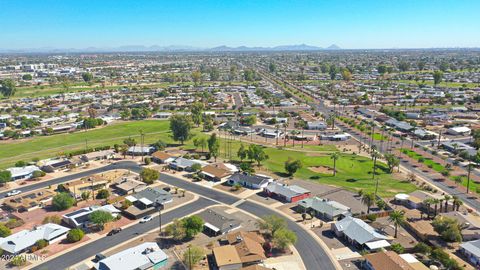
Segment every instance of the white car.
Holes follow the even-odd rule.
[[[17,195],[21,193],[21,191],[17,190],[13,190],[11,191],[6,194],[7,196],[8,197]]]
[[[141,219],[140,218],[140,223],[145,223],[152,220],[153,218],[152,216],[148,215],[146,216]]]

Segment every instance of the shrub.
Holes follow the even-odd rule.
[[[97,199],[106,199],[110,196],[110,192],[109,191],[105,189],[100,189],[102,190],[99,190],[96,196]]]
[[[405,249],[401,244],[397,243],[393,243],[391,246],[391,250],[397,253],[397,254],[401,254],[405,252]]]
[[[415,251],[413,252],[424,254],[426,255],[431,253],[432,250],[431,247],[426,244],[422,242],[420,242],[416,244],[413,249]]]
[[[20,226],[24,224],[24,221],[20,219],[19,219],[11,218],[13,219],[9,219],[5,224],[5,226],[9,228],[10,229],[12,229]]]
[[[52,223],[57,224],[61,224],[61,220],[62,221],[60,217],[55,215],[51,216],[48,216],[43,219],[42,224]]]
[[[377,215],[375,214],[369,214],[365,217],[370,221],[373,222],[377,219]]]
[[[144,161],[145,163],[145,165],[147,165],[151,164],[152,161],[150,157],[145,157]]]
[[[53,206],[55,210],[59,211],[66,210],[73,206],[75,200],[70,194],[61,192],[56,195],[55,195],[52,202],[52,206]]]
[[[425,159],[424,157],[420,157],[419,159],[418,157],[418,162],[422,163],[426,160]]]
[[[80,241],[84,236],[84,234],[83,230],[77,228],[75,229],[70,230],[68,234],[67,235],[67,240],[72,243]]]
[[[47,245],[48,247],[48,242],[46,240],[42,239],[41,239],[36,242],[36,246],[38,249],[42,249],[46,247]]]
[[[24,256],[15,256],[10,262],[11,265],[14,266],[22,266],[26,264],[26,260]]]
[[[6,237],[10,235],[11,235],[11,230],[3,224],[0,224],[0,237]]]
[[[36,171],[34,171],[32,175],[33,177],[34,178],[39,178],[45,176],[46,174],[45,172],[38,170]]]

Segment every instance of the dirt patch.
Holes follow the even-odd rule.
[[[333,169],[325,166],[316,166],[312,167],[308,167],[309,169],[310,170],[316,173],[327,174],[331,174],[333,173]]]
[[[326,156],[326,155],[325,153],[311,152],[306,152],[306,155],[309,156]]]

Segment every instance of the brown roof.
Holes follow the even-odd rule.
[[[226,246],[214,247],[213,252],[217,266],[220,267],[228,265],[237,264],[241,264],[242,262],[234,246],[228,245],[224,245]]]
[[[387,251],[385,252],[381,252],[370,254],[364,256],[368,262],[372,265],[374,270],[382,270],[386,269],[391,270],[415,270],[410,264],[403,259],[396,253],[392,251]]]
[[[265,252],[262,246],[265,242],[264,238],[256,232],[247,232],[241,231],[227,234],[227,241],[236,248],[237,252],[241,259],[242,263],[246,263],[260,261],[266,259]]]
[[[208,165],[202,168],[202,172],[204,172],[214,176],[218,178],[223,178],[232,174],[230,171],[217,167],[213,165]]]
[[[5,199],[3,203],[9,208],[15,210],[22,210],[22,209],[26,210],[40,205],[45,202],[50,200],[56,193],[50,190],[42,189],[43,190],[38,190],[24,193],[11,197]]]
[[[253,265],[249,266],[241,268],[241,270],[270,270],[272,269],[268,268],[258,265]]]
[[[152,156],[153,157],[161,160],[165,160],[169,158],[173,157],[173,156],[169,154],[162,151],[157,151],[153,153]]]

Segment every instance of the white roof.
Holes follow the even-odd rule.
[[[137,201],[137,198],[134,197],[130,195],[129,195],[124,198],[131,202],[133,203],[133,202]]]
[[[67,233],[70,229],[53,223],[49,223],[38,227],[31,230],[23,230],[4,238],[0,238],[0,248],[12,254],[17,253],[32,246],[39,240],[43,239],[49,241],[57,237]]]
[[[463,126],[459,126],[457,127],[453,127],[449,129],[456,132],[461,132],[459,133],[466,132],[470,132],[471,130],[470,128]]]
[[[33,165],[29,166],[21,167],[14,167],[6,169],[6,170],[11,172],[12,179],[13,178],[19,177],[21,176],[25,176],[30,174],[36,171],[40,170],[37,166]]]
[[[154,203],[148,199],[143,197],[144,198],[140,198],[139,201],[146,205],[149,205]]]
[[[408,194],[400,193],[398,194],[396,194],[395,197],[396,200],[403,201],[408,200],[410,196]]]
[[[408,263],[411,264],[419,262],[419,261],[414,255],[407,253],[405,254],[400,254],[399,256]]]
[[[219,232],[220,230],[219,228],[207,222],[205,222],[204,225],[205,226],[216,232]]]
[[[167,255],[160,249],[156,243],[152,242],[146,242],[139,245],[122,251],[106,258],[100,261],[96,267],[98,269],[125,270],[148,269],[154,265],[166,260],[167,260]]]
[[[369,242],[365,244],[370,250],[374,250],[390,246],[390,243],[385,240],[379,240],[377,241]]]

